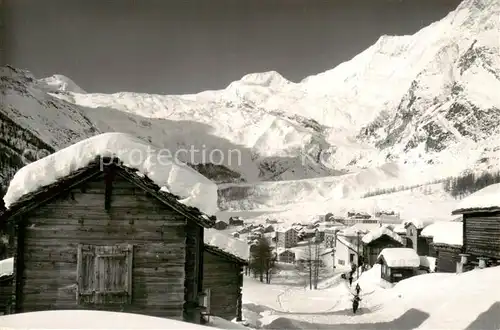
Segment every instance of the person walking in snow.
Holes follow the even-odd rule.
[[[362,300],[359,298],[359,295],[355,295],[353,301],[353,307],[352,305],[353,310],[353,314],[356,314],[357,311],[359,306],[359,302]]]
[[[359,284],[358,282],[355,288],[356,294],[358,296],[359,296],[361,289],[359,285]]]
[[[352,286],[353,276],[352,272],[349,276],[349,286]]]

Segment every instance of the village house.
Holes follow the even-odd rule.
[[[416,251],[418,255],[430,255],[430,245],[431,241],[421,235],[422,230],[428,225],[422,221],[415,220],[411,221],[406,220],[402,222],[406,232],[404,235],[406,247],[412,248]]]
[[[460,256],[462,248],[463,230],[463,226],[462,222],[448,221],[438,221],[429,225],[423,229],[421,236],[429,239],[433,242],[430,245],[428,256],[436,258],[435,271],[438,272],[448,272],[452,273],[457,271],[457,265],[460,260]]]
[[[498,239],[500,236],[500,184],[497,183],[484,188],[463,199],[452,213],[454,215],[462,215],[462,240],[463,244],[461,252],[462,253],[459,271],[466,270],[476,267],[483,268],[494,265],[500,265],[500,244]]]
[[[274,232],[274,228],[273,225],[269,224],[270,225],[266,225],[262,228],[264,228],[264,231],[262,232],[266,233],[270,233]]]
[[[388,224],[397,224],[401,222],[400,215],[400,214],[393,211],[378,211],[376,212],[375,213],[375,218],[377,218],[381,223]]]
[[[321,262],[323,266],[329,269],[334,270],[335,270],[335,256],[334,249],[332,248],[325,248],[327,249],[323,249],[320,253]]]
[[[325,231],[324,244],[325,248],[333,248],[336,244],[335,240],[336,238],[337,233],[341,230],[337,228],[326,228]]]
[[[207,315],[214,315],[230,321],[236,318],[237,322],[242,320],[242,291],[244,267],[248,267],[249,253],[249,246],[242,241],[230,238],[220,233],[215,232],[210,229],[206,229],[204,239],[205,249],[203,259],[203,286],[206,297]]]
[[[217,220],[215,223],[214,228],[218,230],[224,230],[228,228],[228,223],[225,222],[221,220]]]
[[[281,247],[276,249],[277,260],[280,262],[289,263],[295,263],[295,253],[290,250]]]
[[[335,263],[336,267],[351,267],[358,264],[362,261],[363,251],[362,237],[372,230],[379,228],[380,225],[375,223],[357,223],[354,225],[343,229],[337,232],[335,240]]]
[[[199,202],[216,201],[217,188],[215,184],[187,166],[178,165],[161,159],[156,162],[138,163],[131,168],[128,150],[142,150],[152,157],[150,146],[128,135],[119,133],[106,133],[80,142],[26,166],[16,173],[4,198],[7,209],[0,217],[0,224],[6,224],[11,237],[10,255],[14,256],[13,298],[9,309],[10,313],[65,309],[93,309],[128,312],[177,319],[195,323],[202,323],[200,299],[203,288],[204,229],[213,227],[216,219],[192,204],[207,210]],[[203,200],[191,199],[189,205],[174,193],[188,193],[188,183],[195,184],[196,188]],[[186,181],[179,184],[164,177],[175,166],[178,177],[185,176]],[[116,157],[107,157],[111,149]],[[168,189],[161,187],[165,182],[169,183]]]
[[[379,255],[383,249],[388,248],[404,247],[404,242],[402,238],[398,234],[393,231],[386,225],[377,228],[372,230],[362,237],[363,246],[363,260],[366,265],[372,266],[376,264]]]
[[[357,245],[357,240],[354,238],[349,236],[345,236],[338,234],[336,239],[335,252],[335,267],[346,268],[350,268],[354,265],[358,265],[358,252],[361,256],[362,252],[362,244]]]
[[[348,217],[344,219],[343,218],[342,223],[347,226],[352,226],[358,224],[379,224],[380,222],[379,220],[374,218],[369,214],[365,212],[348,212],[347,216]]]
[[[315,234],[315,241],[316,243],[320,243],[324,241],[325,237],[325,232],[326,228],[322,226],[321,226],[317,228]]]
[[[273,219],[267,218],[266,220],[266,224],[276,224],[279,222],[275,219]]]
[[[377,261],[381,266],[381,278],[391,283],[395,283],[407,278],[417,275],[418,270],[420,266],[420,258],[414,249],[408,248],[386,248],[381,251]]]
[[[244,219],[238,216],[234,216],[236,217],[230,217],[229,220],[229,225],[232,226],[243,226],[244,224]]]
[[[276,230],[276,243],[277,247],[281,247],[286,249],[291,248],[297,246],[298,240],[298,235],[296,230],[290,227],[288,228],[280,228]]]

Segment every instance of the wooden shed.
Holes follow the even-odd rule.
[[[242,291],[244,267],[248,265],[248,261],[217,246],[205,244],[203,275],[203,287],[208,296],[209,302],[209,307],[208,314],[220,317],[230,321],[236,318],[238,321],[242,321]]]
[[[436,272],[440,272],[455,273],[457,270],[457,264],[460,260],[461,246],[440,243],[436,244],[432,244],[436,252]]]
[[[425,227],[422,232],[422,236],[432,241],[429,248],[429,252],[428,256],[436,257],[436,272],[457,272],[457,262],[459,262],[463,243],[463,234],[462,230],[463,226],[462,222],[452,221],[438,221]]]
[[[148,177],[134,169],[127,167],[118,159],[99,157],[84,167],[74,169],[70,174],[23,196],[8,208],[0,219],[0,223],[7,223],[12,243],[10,247],[11,255],[15,255],[11,313],[64,309],[92,309],[129,312],[183,320],[200,324],[201,316],[199,301],[203,286],[203,243],[204,229],[214,226],[214,218],[201,213],[198,209],[179,202],[179,197],[164,191]]]
[[[391,283],[395,283],[412,276],[416,275],[420,266],[420,258],[414,249],[410,248],[386,248],[381,251],[377,262],[381,264],[381,278]]]
[[[500,261],[500,184],[493,184],[463,199],[458,206],[452,213],[454,215],[462,215],[462,236],[463,242],[462,253],[468,255],[467,259],[467,263],[472,263],[476,266],[483,268],[490,264],[494,265],[498,265]]]
[[[214,228],[218,230],[224,230],[228,228],[228,223],[225,222],[221,220],[217,220],[215,223]]]
[[[388,248],[395,248],[404,246],[404,241],[400,236],[387,226],[383,226],[376,229],[374,229],[367,234],[363,236],[362,240],[363,246],[363,259],[365,264],[372,266],[376,264],[379,255],[383,249]]]
[[[277,251],[277,258],[279,262],[290,263],[294,263],[295,261],[295,254],[293,251],[283,248],[278,248]]]

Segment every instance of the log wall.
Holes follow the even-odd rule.
[[[211,307],[210,314],[223,318],[227,320],[232,320],[241,314],[241,292],[243,267],[237,263],[228,260],[218,255],[208,252],[204,252],[204,289],[210,289],[211,293],[211,298],[210,303]]]
[[[500,259],[500,213],[496,212],[497,213],[486,213],[464,214],[463,218],[464,228],[464,249],[465,253],[480,257],[487,257],[496,259]]]
[[[108,210],[105,209],[106,184],[102,174],[52,201],[23,216],[25,235],[20,249],[22,264],[16,265],[16,269],[22,271],[22,283],[18,284],[16,312],[25,312],[56,309],[95,309],[130,312],[179,319],[183,319],[183,306],[185,301],[186,247],[186,218],[161,203],[119,175],[115,176],[112,183],[112,191]],[[132,244],[133,248],[132,283],[130,303],[81,305],[77,298],[78,287],[77,270],[78,244],[99,245]]]

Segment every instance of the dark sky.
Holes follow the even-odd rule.
[[[443,17],[461,2],[456,0],[192,0],[3,0],[7,7],[6,15],[5,58],[7,63],[30,70],[38,77],[60,73],[68,76],[88,92],[106,92],[129,91],[166,94],[193,93],[208,89],[220,89],[247,73],[276,70],[292,81],[298,81],[306,76],[327,70],[354,56],[371,45],[383,34],[412,34],[422,27]]]

